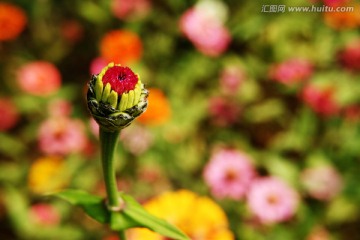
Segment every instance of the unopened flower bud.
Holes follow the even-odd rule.
[[[104,130],[111,132],[119,130],[127,126],[138,116],[146,110],[147,106],[147,97],[149,92],[145,89],[144,85],[140,80],[138,75],[129,68],[117,64],[111,63],[103,69],[99,74],[93,76],[89,83],[89,89],[87,93],[87,102],[89,110],[96,121]]]

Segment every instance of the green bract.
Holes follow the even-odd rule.
[[[112,63],[105,67],[98,75],[93,75],[88,85],[89,88],[87,94],[87,105],[92,115],[96,121],[105,131],[114,132],[126,127],[138,116],[146,110],[147,106],[147,97],[149,93],[142,83],[139,79],[134,89],[119,95],[116,91],[112,89],[110,84],[108,83],[104,86],[102,79],[107,70],[115,65]]]

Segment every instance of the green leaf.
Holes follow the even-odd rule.
[[[1,141],[0,148],[0,153],[1,153],[7,156],[16,157],[20,155],[25,152],[26,148],[26,146],[17,139],[15,137],[2,133],[0,133],[0,143]]]
[[[26,236],[31,229],[31,222],[28,218],[27,211],[28,213],[28,202],[26,196],[18,189],[10,185],[6,185],[4,189],[3,196],[3,201],[7,211],[9,219],[17,234],[21,236]]]
[[[89,216],[102,223],[108,223],[110,218],[109,213],[106,207],[102,198],[98,196],[92,195],[84,191],[68,189],[54,194],[56,196],[65,200],[74,205],[76,205],[82,207],[83,209]]]
[[[149,228],[149,229],[162,235],[174,239],[183,240],[187,240],[191,239],[184,234],[184,233],[174,226],[162,219],[156,217],[147,212],[143,207],[130,196],[123,193],[119,193],[125,202],[126,207],[123,212],[124,215],[129,217],[139,224],[139,226]]]
[[[102,198],[98,196],[95,196],[80,190],[73,190],[69,189],[54,194],[54,195],[67,201],[72,204],[82,207],[89,216],[102,223],[109,223],[112,230],[121,231],[135,227],[145,227],[164,236],[174,239],[181,240],[190,240],[184,233],[174,226],[162,219],[156,217],[147,212],[139,203],[130,196],[123,193],[119,193],[124,201],[125,206],[123,210],[118,212],[110,212],[106,207]]]
[[[122,231],[131,228],[137,227],[141,227],[142,225],[135,221],[123,212],[111,212],[110,215],[110,228],[113,230],[118,231]]]

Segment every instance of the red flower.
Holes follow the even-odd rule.
[[[356,41],[351,43],[345,47],[346,48],[342,50],[339,55],[339,59],[342,65],[346,68],[350,70],[360,71],[360,40],[358,40]]]
[[[115,66],[113,67],[108,69],[102,79],[104,86],[108,83],[110,83],[112,89],[114,90],[120,95],[131,90],[134,90],[135,87],[138,82],[138,78],[130,68],[126,67],[119,66]]]
[[[322,115],[327,116],[336,115],[339,111],[339,107],[337,103],[334,98],[334,89],[330,87],[322,89],[318,87],[311,85],[309,85],[304,88],[302,93],[302,97],[305,103],[316,112]]]
[[[220,97],[214,97],[210,99],[209,108],[209,112],[212,118],[212,120],[215,125],[221,126],[225,126],[230,125],[236,122],[238,118],[241,111],[240,107],[235,103],[224,98]]]
[[[16,107],[13,102],[10,99],[2,98],[0,100],[0,131],[4,131],[9,129],[15,126],[19,119],[19,115]]]

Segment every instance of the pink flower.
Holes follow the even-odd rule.
[[[70,115],[72,111],[72,107],[71,103],[66,100],[62,99],[58,99],[54,100],[49,103],[48,110],[51,117],[66,117]]]
[[[353,42],[352,42],[345,47],[339,54],[339,59],[342,65],[349,70],[360,71],[360,40],[358,40]]]
[[[0,131],[5,131],[10,129],[16,125],[19,120],[19,114],[17,108],[11,99],[5,98],[0,98]]]
[[[99,125],[95,120],[94,118],[90,118],[89,123],[90,131],[95,135],[93,136],[99,137]]]
[[[222,71],[220,79],[220,85],[221,89],[224,93],[233,95],[237,92],[242,82],[245,80],[246,76],[244,71],[239,67],[235,65],[231,65],[229,66],[228,66]]]
[[[99,74],[103,68],[107,66],[108,64],[108,60],[107,62],[104,58],[98,57],[94,59],[93,59],[90,65],[90,73],[93,74]]]
[[[84,126],[82,122],[78,120],[74,120],[66,117],[59,117],[55,118],[50,118],[41,124],[38,137],[39,141],[39,147],[42,152],[47,154],[54,155],[64,155],[72,153],[77,153],[81,151],[86,147],[87,141]]]
[[[210,187],[212,194],[218,198],[229,198],[238,200],[242,198],[246,193],[250,185],[256,174],[251,158],[245,154],[239,151],[227,149],[223,149],[216,152],[212,155],[209,163],[205,167],[203,175],[205,180],[206,184]]]
[[[21,89],[26,92],[34,95],[43,96],[49,95],[54,93],[60,88],[61,82],[61,77],[60,73],[56,67],[52,63],[43,61],[35,61],[24,65],[19,69],[17,73],[17,77],[18,83]]]
[[[55,208],[52,205],[39,203],[40,204],[35,204],[30,207],[30,213],[29,211],[31,221],[37,223],[35,224],[51,226],[58,224],[60,222],[60,218],[59,214]]]
[[[120,137],[121,141],[122,141],[125,148],[132,153],[136,155],[140,155],[143,153],[152,145],[153,141],[153,137],[152,133],[145,128],[145,127],[137,125],[133,125],[133,126],[127,128],[122,131]]]
[[[311,76],[313,71],[312,66],[307,60],[299,59],[291,59],[284,62],[274,65],[270,70],[270,77],[276,81],[277,81],[284,84],[292,84],[296,83],[301,82],[307,79]]]
[[[212,118],[212,120],[215,125],[222,126],[226,126],[235,123],[241,111],[239,106],[235,103],[224,98],[220,97],[214,97],[210,99],[209,106],[209,113]]]
[[[330,166],[320,166],[316,167],[310,168],[304,170],[301,175],[301,181],[306,190],[309,194],[311,196],[316,199],[325,201],[330,200],[339,194],[342,189],[343,184],[342,179],[338,172],[334,168]]]
[[[194,7],[186,11],[183,15],[180,20],[180,28],[183,33],[195,46],[199,51],[206,55],[215,57],[220,55],[227,49],[230,42],[230,36],[229,32],[223,23],[223,19],[218,14],[214,14],[213,4],[204,3],[199,6]],[[220,3],[216,3],[217,6]]]
[[[316,112],[322,115],[327,116],[331,116],[336,115],[339,111],[340,108],[335,100],[334,95],[334,89],[331,87],[321,88],[314,85],[309,85],[305,86],[302,92],[302,98],[305,103]]]
[[[277,178],[273,177],[264,177],[254,181],[247,195],[249,208],[251,211],[262,223],[267,224],[279,222],[287,220],[293,216],[297,208],[299,200],[298,194],[291,188],[281,180]]]
[[[111,7],[112,13],[113,11],[114,16],[120,19],[135,18],[143,17],[149,12],[151,5],[149,0],[112,0]]]

